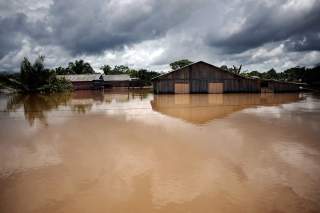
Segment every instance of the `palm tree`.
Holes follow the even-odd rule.
[[[63,79],[56,78],[56,73],[52,70],[46,69],[44,65],[44,61],[45,57],[43,56],[39,56],[32,65],[28,58],[24,58],[21,64],[20,73],[19,77],[15,78],[9,76],[1,78],[0,80],[6,87],[11,88],[17,90],[21,92],[29,93],[34,92],[57,92],[71,89],[71,83]]]
[[[74,62],[70,62],[68,66],[68,68],[70,72],[70,73],[77,74],[93,74],[95,73],[92,67],[91,66],[88,62],[84,62],[83,60],[77,60]]]

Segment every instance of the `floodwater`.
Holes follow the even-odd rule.
[[[289,94],[154,95],[146,91],[115,91],[97,92],[84,91],[75,93],[44,96],[0,95],[0,213],[53,213],[74,213],[137,212],[141,213],[162,212],[222,212],[288,212],[293,213],[320,212],[320,96],[311,93]]]

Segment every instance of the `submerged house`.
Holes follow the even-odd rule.
[[[73,75],[57,75],[58,78],[63,78],[71,82],[74,90],[86,90],[95,89],[96,85],[100,85],[103,81],[102,75],[100,74],[75,74]]]
[[[57,75],[58,78],[63,78],[71,82],[74,90],[88,90],[104,88],[121,87],[128,87],[137,86],[136,82],[140,81],[139,80],[135,78],[131,78],[129,75],[125,74],[114,75],[94,74],[78,74],[74,75]]]
[[[287,82],[272,80],[260,80],[261,86],[261,92],[276,92],[274,93],[281,92],[294,92],[298,91],[307,84],[301,83]]]
[[[262,91],[261,88],[265,86],[272,87],[272,92],[281,92],[298,91],[299,87],[295,84],[283,82],[280,84],[265,84],[259,79],[248,78],[240,75],[238,75],[202,61],[200,61],[159,76],[152,79],[154,93],[158,94],[165,93],[179,94],[188,93],[211,93],[215,94],[224,93],[236,93],[240,92],[251,93],[257,93]]]
[[[124,74],[118,74],[116,75],[102,75],[103,80],[104,82],[104,86],[107,87],[128,87],[133,86],[133,82],[137,81],[139,79],[133,78],[131,78],[130,75]]]

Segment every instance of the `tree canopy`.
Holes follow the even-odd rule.
[[[238,66],[240,67],[238,69],[234,64],[233,67],[229,67],[226,65],[222,65],[220,68],[224,70],[229,71],[231,72],[239,75],[241,73],[242,65]]]
[[[61,66],[54,69],[55,73],[59,75],[77,74],[94,74],[95,72],[93,68],[91,67],[90,63],[86,62],[85,62],[82,60],[77,60],[74,62],[69,62],[68,66],[65,68],[61,67]]]
[[[133,78],[137,78],[145,85],[151,85],[151,79],[161,74],[161,73],[144,69],[139,69],[137,70],[129,67],[125,65],[117,65],[112,68],[110,65],[105,65],[100,68],[106,75],[122,74],[126,74]]]
[[[176,70],[186,66],[192,64],[193,62],[187,59],[184,59],[180,60],[170,63],[170,67],[174,70]]]
[[[266,72],[262,72],[254,71],[242,73],[242,75],[249,77],[257,77],[261,79],[268,79],[285,81],[292,82],[300,82],[307,83],[313,86],[320,86],[320,65],[318,65],[312,68],[300,67],[296,67],[290,68],[282,72],[276,72],[276,70],[272,69]]]
[[[94,74],[95,72],[91,66],[88,62],[84,62],[83,60],[77,60],[74,62],[70,62],[67,69],[70,70],[71,73],[76,74]]]
[[[318,65],[312,68],[301,67],[297,66],[297,67],[290,68],[282,72],[278,72],[274,69],[273,68],[265,72],[260,72],[255,70],[253,71],[249,71],[241,72],[241,65],[238,69],[236,66],[230,67],[224,65],[220,67],[220,68],[224,70],[232,72],[247,77],[251,77],[263,79],[278,80],[282,81],[295,82],[301,82],[306,83],[312,86],[320,87],[320,65]]]
[[[28,92],[26,93],[35,92],[58,92],[72,89],[71,88],[71,83],[63,79],[56,78],[56,73],[49,69],[45,68],[44,63],[45,56],[39,56],[33,64],[26,58],[24,58],[21,64],[20,71],[20,75],[16,76],[3,76],[1,79],[1,83],[6,87],[11,88],[17,90],[21,92]]]

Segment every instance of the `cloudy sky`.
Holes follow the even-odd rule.
[[[265,71],[273,67],[280,71],[289,67],[298,66],[311,66],[320,63],[320,0],[166,0],[41,0],[0,0],[0,71],[17,71],[24,56],[33,59],[40,54],[46,56],[46,64],[51,67],[60,66],[66,66],[69,61],[81,58],[90,62],[97,71],[102,64],[123,64],[138,68],[147,68],[160,71],[169,69],[169,63],[178,59],[187,58],[193,61],[203,60],[216,65],[238,65],[243,64],[245,70],[251,70],[256,69]]]

